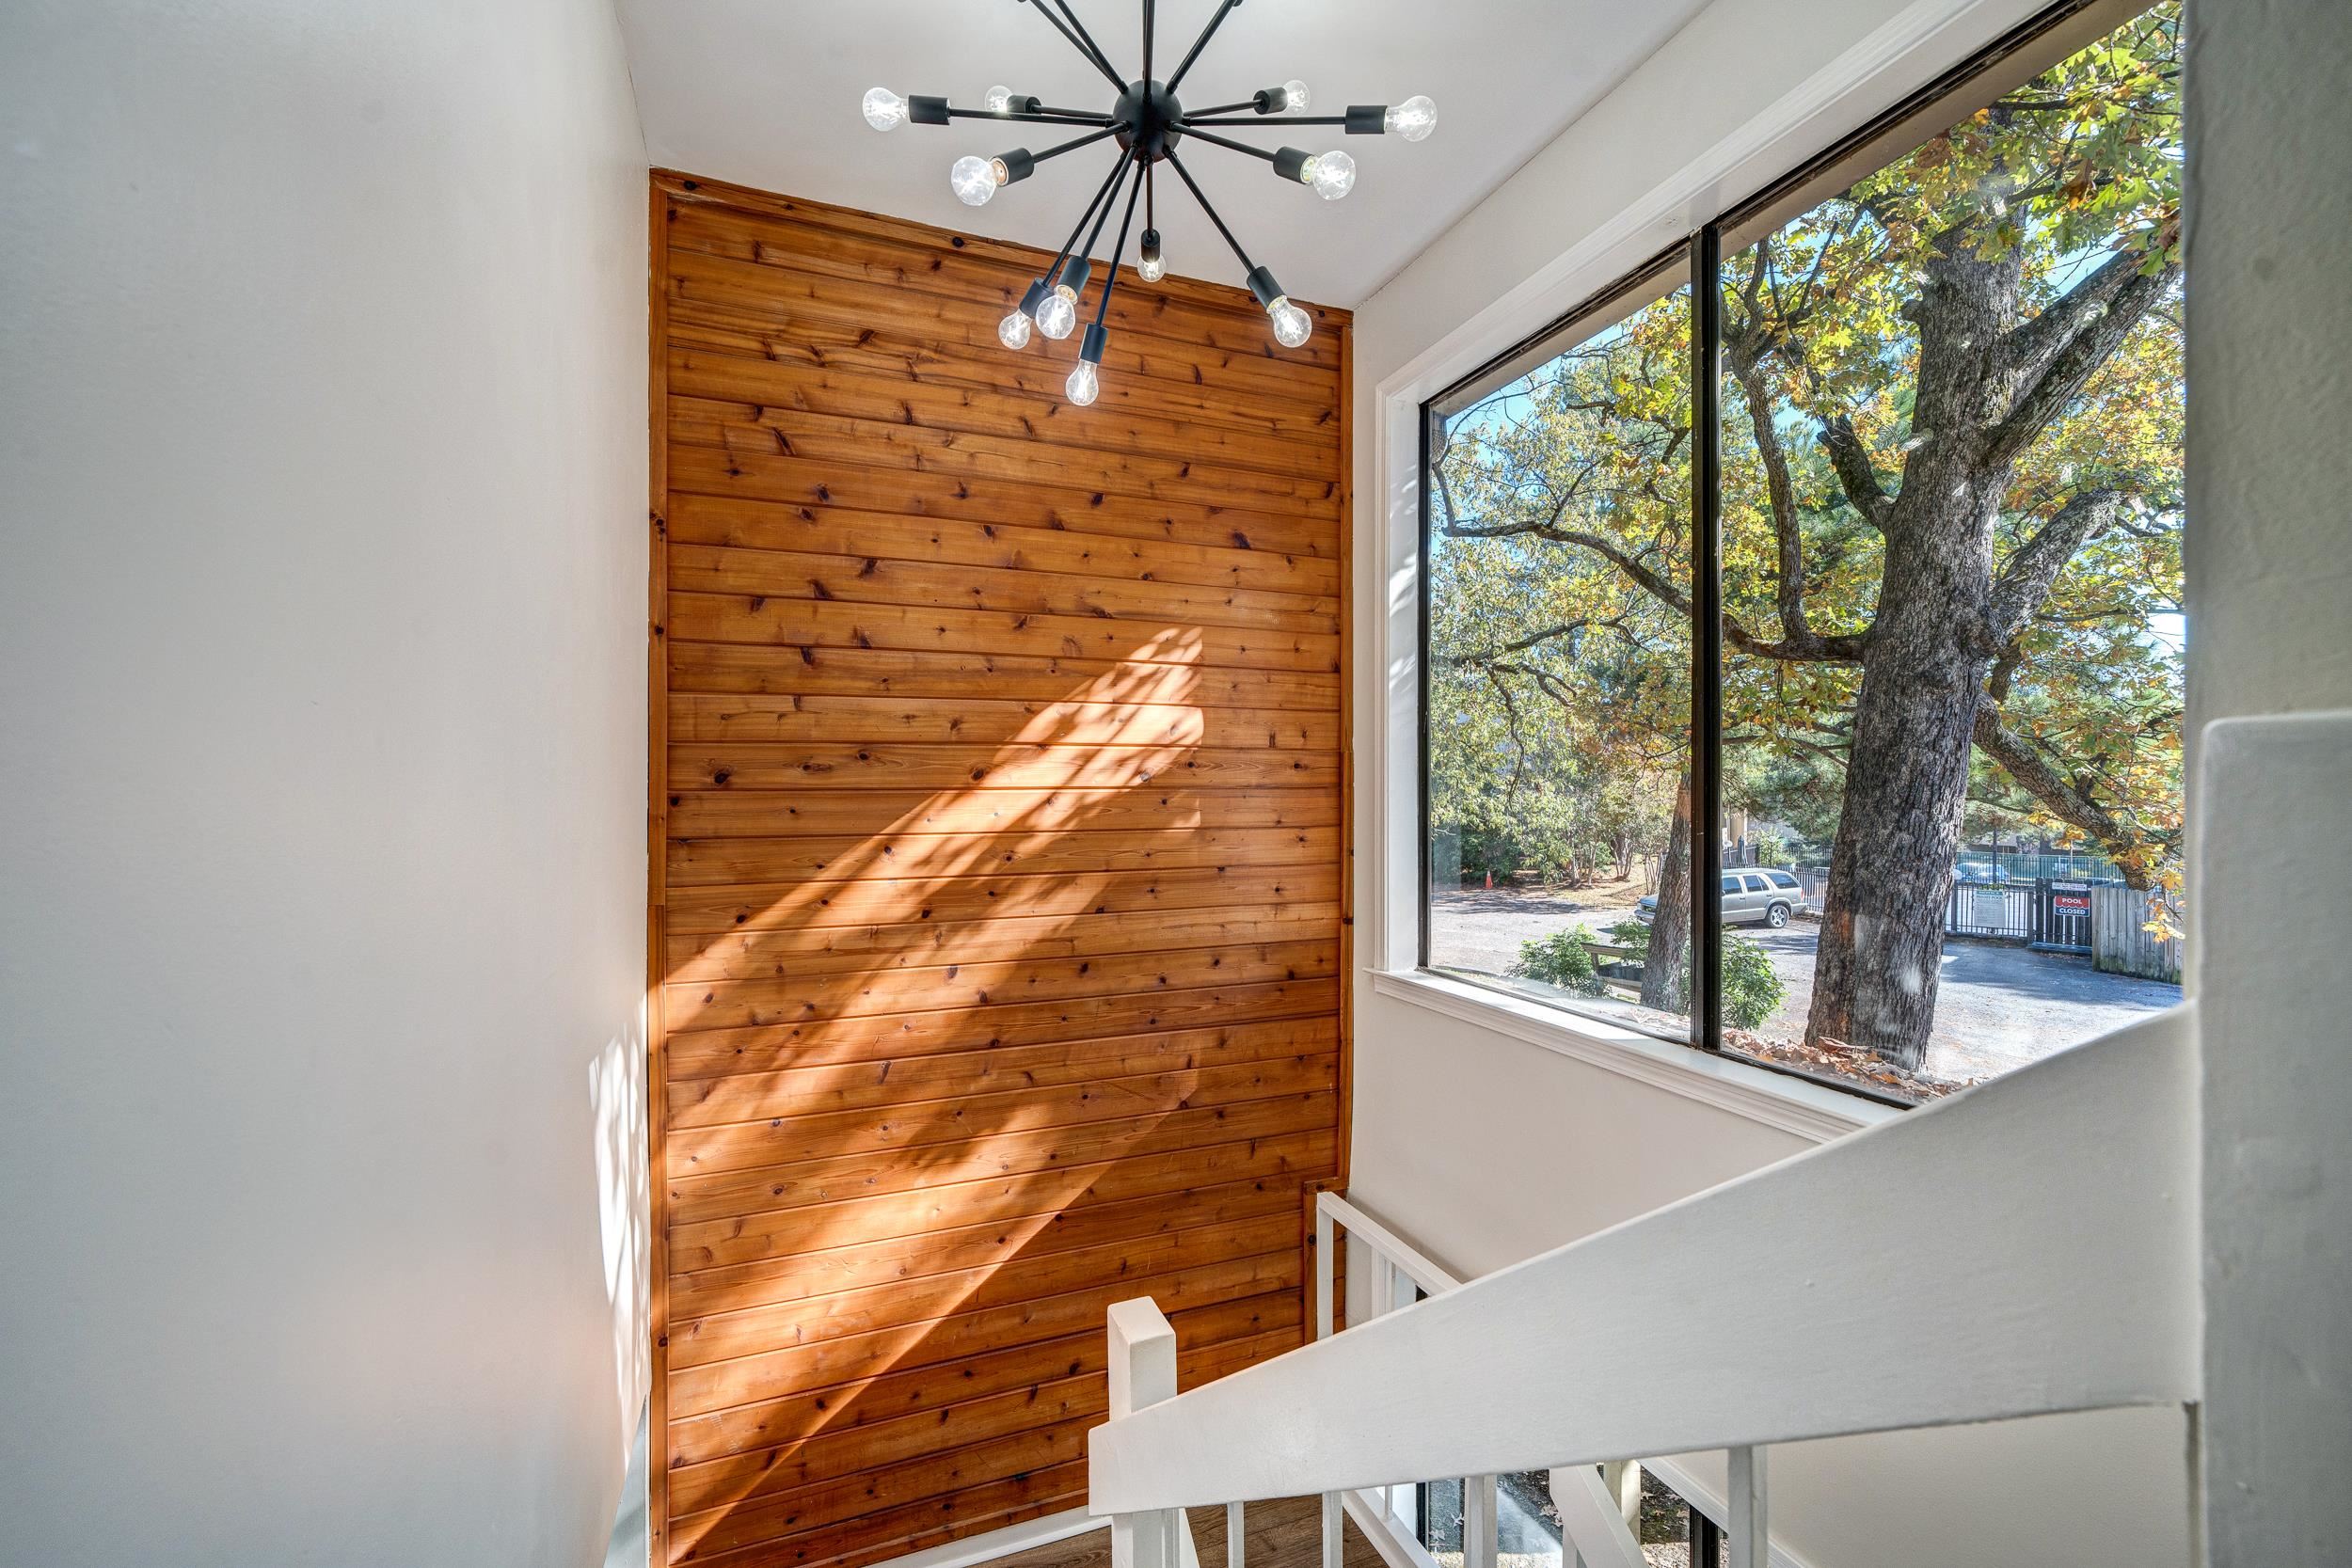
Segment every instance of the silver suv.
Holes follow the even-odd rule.
[[[1808,909],[1800,880],[1790,872],[1768,868],[1726,870],[1722,875],[1722,917],[1726,925],[1759,921],[1774,928],[1786,927],[1793,917]],[[1636,904],[1636,917],[1645,923],[1654,919],[1657,902],[1654,895],[1642,897]]]
[[[1806,910],[1805,898],[1799,879],[1789,872],[1769,868],[1727,870],[1723,873],[1723,920],[1727,924],[1759,921],[1774,928],[1786,927],[1793,916]]]

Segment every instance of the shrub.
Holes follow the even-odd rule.
[[[1597,972],[1595,958],[1588,945],[1597,940],[1589,929],[1581,924],[1572,929],[1523,942],[1514,972],[1582,995],[1600,996],[1608,990]]]
[[[1725,934],[1722,959],[1723,1014],[1725,1023],[1740,1029],[1755,1029],[1778,1008],[1784,995],[1784,985],[1772,967],[1766,948],[1753,940]],[[1629,918],[1610,928],[1613,942],[1640,949],[1645,960],[1653,927]],[[1690,957],[1685,951],[1683,977],[1687,993]],[[1522,950],[1522,965],[1528,949],[1538,944],[1530,942]]]
[[[1779,1006],[1785,990],[1781,980],[1774,971],[1765,947],[1750,939],[1725,935],[1722,960],[1723,1013],[1725,1022],[1740,1029],[1755,1029]]]

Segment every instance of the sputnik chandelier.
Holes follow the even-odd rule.
[[[1000,86],[989,89],[983,108],[956,107],[940,96],[907,98],[877,87],[864,95],[863,115],[873,128],[887,132],[905,122],[938,125],[967,118],[1085,129],[1084,134],[1038,152],[1018,148],[991,157],[963,155],[950,168],[950,186],[964,204],[985,206],[1001,187],[1025,180],[1045,160],[1113,138],[1120,150],[1119,158],[1045,273],[1030,284],[1019,308],[1000,323],[998,338],[1010,350],[1025,348],[1034,329],[1057,341],[1072,335],[1092,271],[1090,257],[1124,186],[1125,209],[1111,261],[1066,390],[1074,404],[1091,404],[1099,395],[1099,369],[1106,342],[1105,317],[1138,199],[1146,211],[1137,272],[1146,282],[1157,282],[1167,272],[1153,209],[1153,174],[1163,161],[1172,168],[1238,259],[1249,289],[1269,316],[1275,339],[1287,348],[1302,347],[1311,334],[1311,317],[1288,298],[1269,269],[1253,262],[1177,155],[1185,138],[1264,160],[1279,180],[1308,186],[1327,201],[1344,198],[1355,184],[1356,162],[1343,150],[1309,154],[1288,145],[1270,152],[1223,135],[1224,131],[1309,125],[1342,126],[1348,135],[1397,134],[1409,142],[1423,140],[1437,125],[1435,104],[1420,95],[1396,105],[1351,105],[1343,115],[1308,117],[1309,89],[1301,80],[1257,91],[1247,101],[1187,111],[1175,95],[1185,75],[1239,0],[1222,0],[1167,82],[1153,78],[1155,0],[1142,0],[1142,71],[1133,83],[1122,79],[1066,0],[1017,0],[1034,8],[1119,92],[1109,113],[1053,107]]]

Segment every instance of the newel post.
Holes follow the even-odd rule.
[[[1110,1418],[1114,1421],[1175,1397],[1177,1390],[1177,1351],[1174,1330],[1152,1300],[1147,1297],[1114,1304],[1108,1310],[1108,1399]],[[1174,1509],[1112,1515],[1112,1568],[1182,1568],[1190,1554],[1183,1550],[1181,1512]]]

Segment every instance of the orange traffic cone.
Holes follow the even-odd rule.
[[[1486,873],[1485,879],[1485,887],[1486,891],[1491,891],[1493,884],[1491,869]]]

